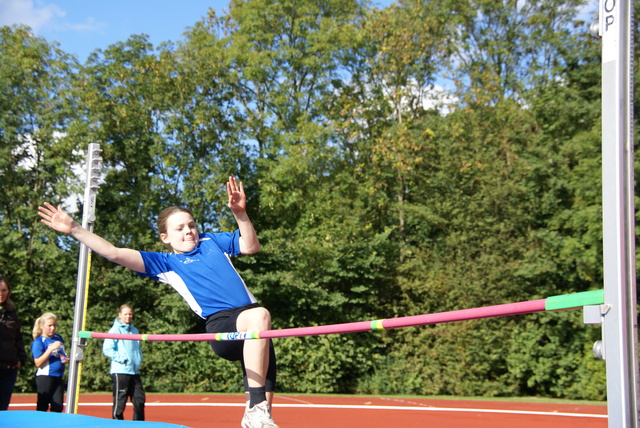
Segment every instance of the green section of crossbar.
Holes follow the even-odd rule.
[[[83,338],[91,338],[91,332],[89,331],[79,331],[78,333],[78,337]]]
[[[545,310],[555,310],[576,308],[582,306],[595,305],[604,304],[604,289],[596,290],[549,297],[545,300]]]

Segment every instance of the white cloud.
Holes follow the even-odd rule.
[[[48,25],[66,16],[66,12],[53,4],[46,4],[39,0],[0,0],[0,25],[6,25],[23,24],[28,26],[37,32],[43,27]]]
[[[107,27],[107,23],[98,21],[91,17],[86,18],[84,22],[71,22],[67,19],[67,12],[59,6],[53,3],[42,0],[0,0],[0,26],[4,25],[9,26],[16,24],[21,24],[29,26],[36,33],[41,33],[42,29],[46,28],[58,31],[99,32]]]
[[[597,16],[599,9],[599,0],[588,0],[578,11],[577,18],[582,20],[588,23],[591,22],[597,21]]]
[[[100,22],[89,16],[84,23],[71,23],[65,24],[65,27],[71,30],[78,31],[99,31],[103,29],[107,28],[108,24],[104,22]]]

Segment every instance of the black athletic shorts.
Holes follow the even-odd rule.
[[[236,325],[238,317],[243,311],[261,306],[257,303],[236,308],[220,311],[211,315],[206,318],[206,333],[216,333],[237,332],[237,327]],[[245,367],[243,360],[243,354],[244,340],[231,340],[229,341],[209,341],[210,345],[214,352],[220,357],[230,361],[240,361],[244,377],[245,390],[248,390],[248,386]],[[265,389],[268,391],[274,391],[276,378],[276,357],[274,347],[270,338],[269,340],[269,364],[266,378]]]

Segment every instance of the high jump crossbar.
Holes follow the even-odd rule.
[[[152,341],[220,341],[243,340],[308,336],[359,332],[407,327],[513,315],[525,314],[546,311],[565,310],[594,305],[601,305],[604,300],[604,289],[554,296],[542,299],[436,313],[377,320],[318,326],[259,331],[195,334],[115,334],[84,331],[79,331],[79,338],[85,338]]]

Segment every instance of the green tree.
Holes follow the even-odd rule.
[[[63,250],[73,244],[41,229],[36,207],[46,198],[62,203],[77,192],[78,182],[71,166],[77,166],[83,147],[68,135],[69,122],[74,116],[75,99],[68,93],[76,64],[72,58],[33,34],[25,27],[0,27],[0,173],[2,190],[0,198],[0,232],[2,236],[2,249],[0,257],[3,272],[10,280],[27,344],[30,344],[30,326],[43,311],[53,311],[61,318],[61,331],[70,327],[73,303],[72,290],[75,284],[72,276],[75,256]],[[22,368],[17,390],[28,390],[34,370],[32,364]]]
[[[485,0],[451,1],[452,18],[457,24],[459,38],[456,53],[453,57],[452,74],[459,87],[472,89],[470,95],[494,101],[503,97],[512,97],[519,100],[526,91],[541,82],[553,81],[564,66],[563,48],[571,43],[571,38],[575,31],[574,22],[578,9],[586,4],[584,0],[539,0],[527,1],[505,0],[499,1]]]

